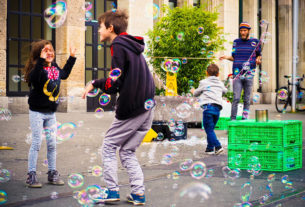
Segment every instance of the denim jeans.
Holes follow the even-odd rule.
[[[242,90],[244,90],[244,95],[243,99],[244,103],[243,110],[243,118],[248,118],[248,114],[250,107],[250,100],[251,92],[253,84],[253,79],[244,79],[236,78],[233,82],[233,100],[231,114],[231,120],[235,120],[236,118],[237,113],[238,109],[238,103],[239,103]]]
[[[221,145],[217,138],[217,137],[214,130],[216,125],[219,118],[220,113],[220,109],[216,106],[213,106],[208,104],[201,107],[204,109],[203,114],[203,124],[205,131],[207,135],[207,143],[208,141],[207,149],[211,149],[214,150],[214,147],[220,147]]]
[[[48,171],[49,170],[55,170],[56,168],[56,137],[57,131],[56,118],[55,113],[44,113],[30,110],[29,113],[29,117],[32,134],[32,141],[28,156],[28,172],[35,171],[36,171],[37,160],[38,158],[38,153],[41,147],[42,139],[42,134],[44,133],[46,138],[47,148]]]

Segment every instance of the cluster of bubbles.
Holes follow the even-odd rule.
[[[0,108],[0,121],[6,120],[7,121],[11,120],[12,116],[11,111],[8,109],[4,108]]]
[[[108,196],[109,192],[107,188],[104,188],[98,185],[91,185],[84,189],[79,191],[75,191],[73,195],[73,198],[77,200],[80,205],[85,206],[92,206],[96,203],[104,203],[106,197]]]
[[[84,8],[85,12],[85,21],[86,21],[90,22],[93,18],[93,14],[89,11],[91,10],[93,6],[91,2],[87,1],[89,2],[86,1],[84,4],[83,10]]]
[[[176,58],[174,59],[167,59],[163,61],[162,60],[161,67],[165,72],[178,73],[181,68],[181,64],[182,64],[180,59]]]
[[[61,26],[65,21],[67,14],[67,7],[66,2],[62,1],[57,1],[48,7],[44,12],[44,18],[48,25],[52,28],[57,28]]]

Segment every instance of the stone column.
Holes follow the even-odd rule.
[[[243,21],[245,21],[249,23],[251,25],[250,36],[258,39],[260,38],[258,33],[259,25],[257,24],[258,20],[258,15],[257,17],[258,11],[258,1],[256,0],[244,0],[243,3]],[[259,78],[258,69],[259,69],[257,66],[256,73],[254,79],[252,91],[254,93],[256,93],[258,88],[259,88]],[[261,101],[260,99],[258,103],[262,102]]]
[[[267,20],[269,23],[269,28],[268,30],[271,34],[271,39],[264,46],[262,54],[262,70],[267,72],[268,73],[270,78],[269,82],[263,84],[262,87],[262,91],[263,93],[261,99],[265,104],[271,104],[275,102],[276,76],[276,38],[275,29],[276,25],[275,12],[275,1],[262,1],[262,19]]]
[[[0,68],[0,107],[8,108],[7,104],[6,89],[6,60],[7,62],[6,53],[7,26],[6,28],[7,22],[7,0],[0,0],[0,63],[1,61]]]
[[[77,49],[76,54],[77,60],[68,79],[62,82],[61,87],[61,102],[59,106],[58,111],[63,112],[71,112],[75,111],[80,112],[86,112],[86,100],[80,98],[84,89],[85,71],[85,19],[84,21],[85,13],[83,6],[86,0],[80,0],[76,1],[70,0],[66,0],[67,4],[67,9],[68,11],[65,23],[60,27],[56,29],[56,60],[59,66],[63,67],[66,61],[70,54],[69,47],[73,46]]]
[[[287,85],[287,80],[282,76],[287,75],[292,75],[292,1],[288,0],[279,0],[278,10],[278,23],[279,37],[278,35],[279,41],[279,74],[279,87],[286,85]]]
[[[126,31],[132,35],[141,36],[145,36],[145,35],[148,30],[153,28],[153,5],[154,1],[152,0],[143,0],[139,1],[125,0],[119,0],[118,5],[119,9],[125,9],[128,11],[129,19],[128,30]]]
[[[232,49],[232,44],[235,39],[238,38],[239,34],[239,5],[238,1],[234,0],[212,0],[207,3],[208,10],[213,11],[218,7],[219,17],[217,22],[218,26],[223,27],[223,29],[225,36],[226,42],[224,45],[225,49],[224,50],[217,53],[216,56],[217,57],[224,55],[231,55]],[[216,61],[216,64],[218,64],[220,68],[220,79],[225,79],[228,75],[232,73],[232,62],[230,61],[224,60],[222,61]],[[207,1],[204,1],[201,0],[201,4],[203,4]]]
[[[304,74],[305,74],[305,28],[304,24],[305,20],[305,1],[299,1],[299,35],[298,40],[299,38],[298,47],[298,51],[299,61],[297,67],[297,73],[300,77],[301,76]],[[302,86],[305,87],[305,83],[303,81]]]

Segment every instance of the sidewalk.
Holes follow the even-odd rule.
[[[219,156],[205,155],[204,150],[206,146],[205,132],[200,129],[188,129],[188,137],[187,141],[170,142],[166,141],[162,142],[145,143],[141,145],[137,151],[138,158],[143,168],[145,178],[147,206],[152,207],[175,207],[190,206],[195,207],[199,206],[220,207],[224,206],[232,207],[237,203],[241,203],[240,194],[245,195],[248,188],[241,189],[243,184],[250,182],[252,187],[249,200],[255,207],[259,204],[258,199],[268,192],[266,188],[268,175],[273,172],[265,172],[251,180],[250,175],[246,170],[242,170],[239,178],[232,180],[227,180],[222,173],[222,168],[227,165],[227,150]],[[24,184],[26,179],[27,165],[27,154],[30,147],[27,136],[30,132],[28,114],[15,114],[10,121],[0,121],[0,145],[12,146],[15,150],[0,150],[0,169],[8,169],[11,173],[11,180],[0,184],[0,189],[7,193],[8,199],[4,206],[66,207],[82,206],[72,196],[74,190],[81,190],[92,184],[104,186],[103,177],[93,177],[90,172],[93,165],[101,165],[100,149],[105,133],[111,124],[114,114],[110,112],[105,112],[103,118],[96,118],[93,113],[57,113],[57,119],[60,123],[73,122],[78,126],[70,132],[75,134],[72,138],[57,145],[57,167],[66,184],[68,175],[72,173],[82,173],[85,181],[83,187],[72,189],[67,185],[60,187],[52,186],[45,184],[47,179],[47,168],[44,162],[46,158],[46,145],[44,140],[38,158],[38,178],[45,185],[40,189],[27,189]],[[305,206],[305,169],[304,164],[302,169],[283,173],[275,172],[275,179],[272,183],[273,195],[267,202],[275,201],[264,206]],[[182,172],[178,165],[185,159],[204,162],[209,172],[208,176],[197,180],[190,175],[190,171]],[[253,105],[251,111],[250,118],[254,118],[255,109],[269,109],[269,119],[294,120],[303,120],[303,133],[304,135],[305,113],[287,114],[277,114],[274,105]],[[132,206],[126,202],[125,196],[129,193],[128,178],[126,171],[119,164],[119,178],[121,186],[121,201],[114,206]],[[227,149],[227,136],[226,131],[217,131],[217,135],[223,146]],[[295,191],[287,190],[281,181],[282,175],[287,175]],[[171,153],[171,157],[166,163],[162,162],[163,156]],[[303,161],[305,155],[303,146]],[[196,185],[191,183],[200,183]]]

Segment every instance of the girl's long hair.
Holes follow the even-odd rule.
[[[35,66],[37,62],[37,61],[40,57],[41,52],[44,47],[49,44],[52,45],[52,44],[50,41],[46,40],[40,40],[31,43],[31,50],[30,55],[28,59],[24,68],[25,81],[28,83],[29,83],[29,75],[31,71],[32,71]]]

